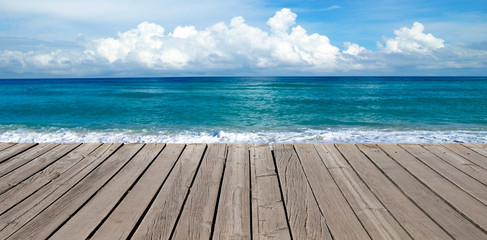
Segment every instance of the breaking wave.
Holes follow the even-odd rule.
[[[154,142],[175,143],[254,143],[268,142],[270,143],[281,142],[332,142],[355,143],[399,143],[474,142],[487,143],[487,131],[463,130],[440,130],[436,131],[430,130],[396,130],[386,129],[376,130],[358,128],[317,130],[315,129],[302,129],[298,131],[291,131],[287,132],[277,131],[244,132],[232,131],[217,131],[199,132],[183,131],[179,132],[161,131],[133,130],[121,130],[117,129],[107,130],[70,129],[58,128],[35,129],[23,128],[17,128],[15,129],[4,129],[0,130],[0,142],[54,142],[58,143],[75,142],[113,142],[136,143]]]

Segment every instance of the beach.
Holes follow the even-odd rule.
[[[160,239],[419,239],[486,239],[487,191],[487,145],[478,143],[408,144],[348,144],[344,143],[282,144],[232,144],[96,143],[40,143],[0,143],[0,239],[48,239],[138,239],[150,237]]]

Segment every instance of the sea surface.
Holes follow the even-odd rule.
[[[487,77],[188,77],[184,78],[119,78],[95,79],[0,79],[0,141],[25,142],[220,142],[388,142],[394,143],[449,142],[487,142]]]

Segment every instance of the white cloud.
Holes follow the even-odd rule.
[[[435,37],[430,33],[424,34],[424,25],[418,22],[414,22],[411,28],[404,27],[398,30],[395,30],[394,33],[397,36],[393,39],[387,39],[384,51],[391,53],[430,53],[434,50],[436,50],[444,47],[444,40]]]
[[[330,44],[328,37],[317,34],[308,35],[305,29],[300,26],[295,26],[289,33],[289,28],[295,25],[296,14],[292,13],[289,9],[281,9],[267,22],[272,31],[267,32],[259,28],[248,25],[243,17],[234,17],[228,26],[224,23],[217,23],[204,30],[196,30],[195,26],[176,27],[172,32],[164,36],[164,28],[156,24],[146,22],[139,24],[137,28],[118,34],[118,38],[107,38],[95,40],[93,46],[95,53],[105,58],[112,63],[116,61],[127,62],[134,62],[150,68],[163,69],[180,69],[184,67],[192,68],[203,65],[210,66],[220,65],[223,61],[232,65],[228,67],[240,67],[244,65],[251,68],[256,68],[287,66],[300,66],[317,67],[323,69],[332,69],[340,49]]]
[[[359,55],[361,53],[367,49],[363,47],[362,47],[357,44],[348,42],[345,42],[344,44],[347,49],[348,50],[343,51],[343,53],[355,56]]]
[[[267,24],[271,27],[271,31],[278,33],[284,33],[288,31],[290,27],[294,25],[297,16],[296,14],[291,12],[291,10],[287,8],[284,8],[280,11],[276,12],[275,16],[271,18],[267,21]]]
[[[173,33],[171,33],[168,35],[178,38],[182,38],[184,39],[196,36],[198,32],[195,28],[194,26],[188,26],[180,27],[182,26],[178,26],[174,29]]]
[[[486,69],[487,63],[487,44],[472,45],[459,43],[449,44],[429,33],[424,33],[424,25],[416,22],[410,27],[405,27],[394,31],[394,38],[384,38],[384,44],[376,51],[369,50],[355,43],[345,42],[343,51],[331,44],[328,37],[317,33],[310,34],[301,26],[296,24],[297,15],[288,9],[282,9],[267,21],[269,29],[263,29],[247,24],[243,17],[233,17],[229,23],[219,22],[201,30],[192,25],[178,26],[167,33],[164,27],[155,23],[143,22],[133,29],[118,33],[116,37],[101,38],[86,42],[84,46],[76,49],[58,49],[52,47],[26,51],[0,50],[0,72],[66,74],[87,75],[114,72],[127,75],[147,71],[157,74],[172,73],[226,73],[243,74],[264,72],[273,74],[285,72],[308,74],[318,74],[328,72],[346,72],[361,71],[394,73],[397,69],[407,69],[420,70],[466,68]]]

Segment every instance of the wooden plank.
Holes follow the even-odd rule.
[[[285,205],[287,212],[290,227],[293,239],[333,239],[326,224],[326,220],[318,206],[310,187],[306,179],[306,176],[292,144],[273,144],[276,165]]]
[[[487,144],[473,143],[462,143],[462,145],[486,157],[487,157]]]
[[[326,168],[312,144],[295,144],[294,146],[299,159],[304,170],[308,181],[320,208],[327,221],[330,232],[335,239],[371,239],[363,227],[360,222]]]
[[[134,156],[130,162],[126,165],[102,188],[97,192],[95,196],[91,199],[72,217],[58,230],[49,239],[87,239],[92,232],[103,220],[117,204],[124,195],[143,172],[152,162],[165,146],[163,143],[148,143]],[[180,144],[171,146],[168,150],[174,152],[178,157],[184,146]]]
[[[287,221],[277,175],[270,146],[266,143],[260,144],[250,144],[251,185],[252,215],[252,224],[253,240],[279,239],[291,239],[290,232]]]
[[[325,165],[334,179],[357,216],[361,221],[372,239],[411,239],[403,229],[366,185],[358,176],[339,152],[332,144],[315,144],[314,146]]]
[[[461,156],[470,161],[485,169],[487,169],[487,157],[484,156],[460,144],[452,143],[443,143],[442,145]]]
[[[0,151],[2,151],[16,144],[17,143],[9,142],[0,142]]]
[[[5,238],[16,231],[54,202],[64,194],[115,152],[123,145],[117,142],[116,144],[104,144],[87,156],[84,160],[79,162],[74,166],[46,185],[29,197],[0,216],[0,238]]]
[[[7,160],[16,155],[30,148],[31,148],[38,144],[36,143],[19,143],[8,148],[3,151],[0,152],[0,163],[2,163]]]
[[[356,172],[387,209],[410,235],[414,239],[452,239],[439,227],[420,209],[401,192],[375,165],[353,144],[334,144],[337,148]]]
[[[108,181],[114,175],[143,147],[143,144],[126,144],[94,170],[74,187],[55,202],[30,221],[11,236],[14,239],[31,239],[33,238],[44,239],[51,235],[55,230],[75,212]]]
[[[172,149],[178,145],[168,145],[151,165],[134,187],[117,207],[114,211],[95,233],[91,238],[92,240],[97,239],[127,239],[151,202],[156,195],[162,184],[171,184],[177,188],[174,184],[178,177],[184,177],[187,175],[195,174],[198,165],[206,148],[206,144],[188,144],[185,149],[178,162],[179,155]],[[169,181],[165,180],[174,165],[172,173],[173,177]],[[191,185],[187,184],[183,186],[178,186],[187,188]],[[185,183],[182,179],[180,183]],[[178,164],[175,166],[176,160]]]
[[[483,229],[487,231],[487,208],[479,201],[468,194],[428,167],[405,150],[397,145],[389,144],[380,144],[379,146],[390,156],[410,173],[415,176],[420,181],[446,201],[462,214],[474,222]]]
[[[43,170],[35,174],[23,181],[0,196],[0,213],[2,213],[16,204],[26,198],[45,185],[59,176],[84,158],[102,144],[96,143],[89,143],[87,144],[83,144]]]
[[[226,144],[209,144],[208,148],[202,161],[189,194],[174,232],[172,239],[208,239],[210,238],[218,196],[219,189],[224,167],[227,149]]]
[[[487,170],[482,168],[475,164],[458,155],[452,151],[439,144],[420,144],[425,148],[443,160],[472,177],[485,184],[487,184]]]
[[[34,159],[42,155],[59,145],[60,144],[50,143],[41,143],[15,156],[4,162],[0,165],[0,177],[1,177],[20,167]]]
[[[173,170],[170,174],[167,180],[162,187],[156,198],[134,234],[134,239],[169,239],[178,217],[182,209],[183,204],[194,177],[196,170],[201,159],[201,155],[204,150],[203,146],[199,146],[199,150],[196,155],[194,153],[196,146],[191,144],[183,157],[176,164]]]
[[[396,162],[386,155],[385,152],[375,145],[369,144],[358,144],[359,149],[368,156],[402,191],[405,194],[413,201],[439,225],[453,237],[456,239],[485,239],[487,235],[465,218],[458,213],[453,208],[415,178]]]
[[[213,235],[213,239],[251,239],[250,227],[251,223],[250,210],[250,190],[249,149],[248,144],[232,144],[229,146],[227,160],[224,172],[220,196]]]
[[[3,193],[20,183],[34,174],[42,170],[62,157],[80,145],[79,143],[70,143],[68,144],[62,144],[58,146],[46,153],[36,158],[13,171],[0,178],[0,193]]]
[[[463,172],[457,169],[451,165],[442,160],[432,153],[419,145],[415,144],[401,144],[400,146],[402,147],[411,154],[442,176],[447,179],[458,187],[466,192],[473,197],[485,204],[487,204],[487,186],[484,185]]]

